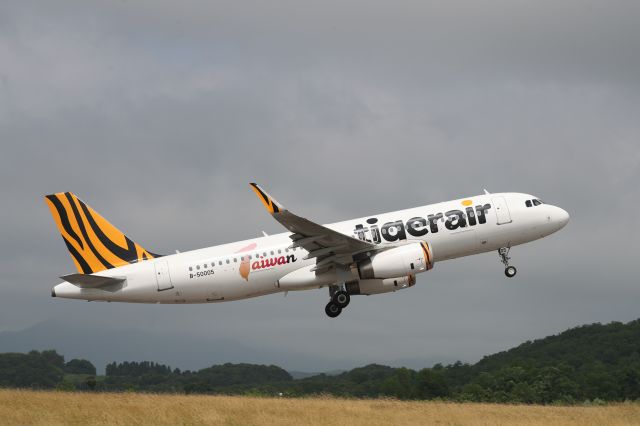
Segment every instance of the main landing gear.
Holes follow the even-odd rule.
[[[504,272],[506,276],[510,278],[515,276],[518,270],[514,266],[510,266],[509,263],[510,257],[508,256],[510,251],[510,246],[506,247],[501,247],[498,251],[499,256],[501,261],[505,266],[505,270]]]
[[[329,317],[334,318],[340,315],[343,309],[347,307],[350,302],[350,296],[346,290],[343,287],[339,288],[336,286],[332,286],[330,289],[330,293],[331,299],[325,308],[325,312]]]

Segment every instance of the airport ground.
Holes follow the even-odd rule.
[[[206,425],[214,424],[231,425],[393,425],[514,425],[629,425],[640,424],[640,403],[622,403],[597,406],[550,406],[404,401],[386,399],[358,400],[329,397],[301,398],[297,399],[230,396],[181,395],[125,393],[89,393],[50,391],[0,390],[0,424],[15,425]]]

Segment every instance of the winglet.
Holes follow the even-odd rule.
[[[272,197],[263,190],[260,186],[255,183],[250,183],[251,187],[265,207],[271,214],[278,213],[286,209]]]

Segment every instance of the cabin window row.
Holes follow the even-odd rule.
[[[251,254],[245,256],[235,257],[217,261],[218,266],[222,266],[225,264],[237,263],[239,258],[242,261],[245,257],[249,260],[253,259],[251,258],[259,259],[261,256],[260,253],[256,253],[253,257]],[[291,249],[287,248],[283,250],[281,249],[276,250],[272,250],[269,252],[263,252],[262,257],[266,257],[270,254],[270,255],[281,254],[284,252],[287,253],[290,251],[294,251],[299,248],[295,247]],[[209,268],[209,263],[205,263],[201,266],[202,265],[189,266],[189,271],[204,269]],[[210,267],[212,268],[216,266],[216,262],[214,261],[210,263]]]

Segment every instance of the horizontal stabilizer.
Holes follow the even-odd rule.
[[[76,274],[71,274],[59,277],[66,281],[81,288],[100,288],[122,283],[125,281],[125,278],[117,278],[100,276],[85,274]]]

